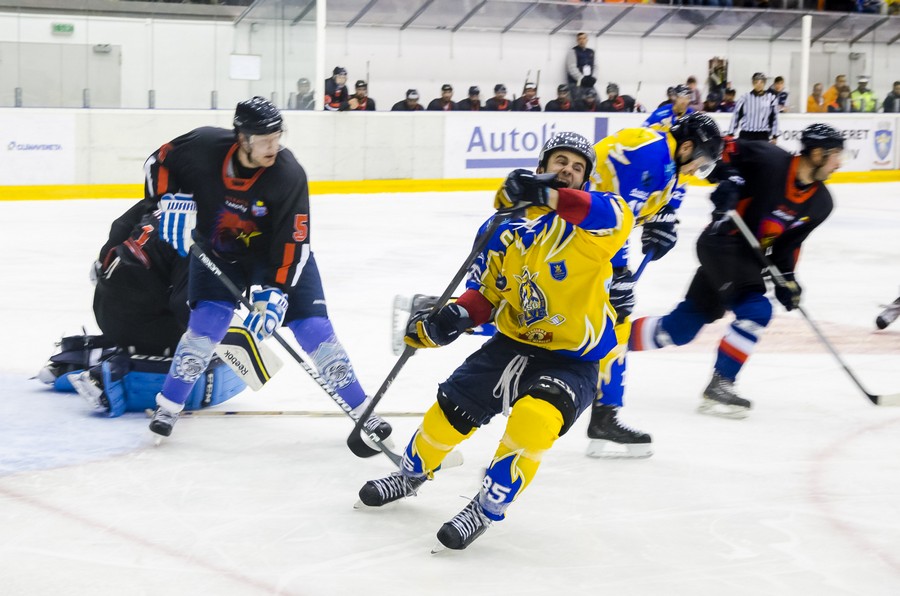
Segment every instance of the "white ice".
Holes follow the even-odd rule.
[[[460,447],[467,464],[441,473],[414,498],[374,512],[352,509],[361,483],[392,471],[387,458],[357,459],[345,447],[349,420],[325,417],[214,417],[181,419],[171,439],[154,448],[140,413],[111,419],[96,416],[78,396],[53,393],[30,377],[45,363],[60,335],[95,330],[87,271],[114,218],[129,206],[128,200],[0,203],[3,340],[0,344],[0,595],[265,594],[316,595],[601,595],[890,595],[900,591],[900,410],[872,406],[799,318],[776,307],[777,316],[739,380],[739,390],[755,404],[750,418],[740,421],[701,416],[694,411],[709,376],[721,322],[687,347],[632,355],[624,420],[653,434],[655,454],[648,460],[596,460],[585,457],[587,415],[549,451],[534,483],[509,510],[508,519],[494,526],[466,551],[430,554],[437,529],[475,494],[505,422],[497,419]],[[476,228],[490,210],[491,193],[425,193],[412,195],[315,196],[312,243],[324,278],[331,316],[366,388],[373,393],[395,361],[389,347],[390,305],[394,294],[439,293],[468,251]],[[900,392],[900,324],[876,333],[873,318],[900,290],[900,184],[833,185],[837,210],[804,246],[799,275],[805,304],[870,393]],[[694,242],[708,215],[707,189],[692,189],[681,211],[680,242],[671,255],[649,266],[638,288],[638,314],[664,314],[679,301],[695,269]],[[381,411],[422,413],[434,400],[436,386],[480,341],[469,336],[446,348],[415,355],[382,401]],[[336,411],[336,407],[299,367],[287,360],[284,370],[260,394],[245,393],[225,404],[224,409]],[[420,418],[394,417],[397,442],[404,445]]]

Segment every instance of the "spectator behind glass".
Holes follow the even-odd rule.
[[[713,91],[713,92],[708,93],[706,99],[704,103],[703,111],[708,112],[714,112],[719,111],[719,107],[721,103],[721,98],[717,92]]]
[[[895,113],[900,112],[900,81],[894,81],[892,91],[888,93],[883,102],[883,111],[887,113]]]
[[[511,111],[511,104],[506,98],[507,90],[505,84],[496,84],[494,88],[494,96],[488,99],[485,103],[484,109],[488,111]]]
[[[523,89],[523,94],[513,102],[512,111],[541,111],[539,99],[536,95],[537,91],[536,84],[532,82],[525,82]]]
[[[432,100],[428,105],[427,110],[430,111],[454,111],[456,108],[456,104],[452,101],[453,87],[449,84],[443,84],[441,88],[441,96]]]
[[[405,99],[397,102],[392,106],[391,111],[423,111],[424,109],[422,105],[418,103],[419,97],[417,90],[413,89],[409,89],[406,93]]]
[[[480,98],[480,88],[477,86],[470,86],[468,90],[468,97],[460,101],[456,104],[456,109],[463,111],[478,111],[482,109]]]
[[[848,113],[852,111],[851,100],[851,91],[848,86],[844,86],[839,89],[837,98],[827,106],[827,111],[830,113]]]
[[[625,95],[619,95],[619,86],[615,83],[608,83],[606,90],[608,98],[599,104],[598,111],[605,112],[631,112],[635,111],[635,100],[631,96]]]
[[[314,93],[311,87],[311,82],[308,78],[302,77],[297,81],[297,91],[292,103],[291,108],[297,110],[312,110],[315,108],[314,97]]]
[[[877,111],[877,100],[874,94],[868,87],[869,79],[865,76],[858,77],[858,85],[857,89],[853,90],[851,94],[851,103],[853,112],[865,112],[869,113]]]
[[[787,111],[787,106],[788,92],[784,90],[784,78],[781,76],[776,76],[772,84],[767,91],[769,93],[773,95],[777,98],[777,103],[779,108],[779,112],[783,113]]]
[[[823,93],[824,93],[824,87],[822,83],[815,83],[812,90],[812,94],[808,97],[807,104],[807,113],[824,113],[828,111],[828,105],[825,101]]]
[[[344,67],[334,67],[333,76],[325,81],[324,111],[344,111],[349,109],[348,98],[349,93],[346,85],[347,71]]]
[[[720,112],[730,113],[734,112],[736,104],[736,90],[729,88],[725,90],[724,98],[719,104],[717,111]]]
[[[568,85],[564,84],[560,84],[557,89],[557,97],[546,104],[544,111],[547,112],[565,112],[574,111],[574,106],[571,100],[571,96]]]
[[[689,76],[686,81],[687,86],[691,91],[691,100],[688,106],[695,111],[701,111],[703,108],[703,100],[701,92],[697,84],[697,79],[693,76]]]
[[[824,95],[823,95],[826,105],[831,105],[837,100],[840,88],[847,86],[847,76],[842,74],[836,76],[834,85],[825,91]]]
[[[597,100],[597,91],[592,87],[585,90],[581,99],[576,102],[575,106],[575,111],[580,112],[596,112],[600,111],[600,104]]]
[[[576,37],[576,45],[567,54],[566,65],[567,80],[570,86],[570,92],[577,101],[585,88],[591,88],[596,84],[595,61],[594,50],[587,48],[588,37],[585,32],[579,32]]]
[[[366,111],[375,111],[376,109],[374,99],[369,98],[367,92],[367,83],[362,80],[358,80],[355,84],[355,94],[348,99],[349,110]]]

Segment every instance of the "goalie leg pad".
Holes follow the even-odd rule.
[[[549,449],[558,438],[563,425],[563,415],[555,406],[544,400],[527,395],[516,401],[512,408],[505,432],[492,461],[485,474],[479,500],[486,516],[495,521],[502,520],[508,507],[524,490],[535,476],[545,451]]]
[[[226,335],[216,348],[215,353],[242,381],[254,391],[258,391],[282,367],[282,362],[265,344],[257,342],[253,334],[241,325],[241,318],[235,315]]]

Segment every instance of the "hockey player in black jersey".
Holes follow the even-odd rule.
[[[833,207],[832,198],[824,183],[840,165],[843,143],[842,133],[825,124],[812,124],[801,133],[801,153],[796,156],[766,142],[738,139],[727,143],[723,160],[710,177],[720,182],[711,196],[715,208],[713,220],[698,238],[697,251],[700,264],[683,301],[666,316],[640,318],[633,323],[629,348],[636,351],[656,349],[671,345],[684,345],[692,340],[704,325],[717,320],[730,310],[736,316],[719,345],[712,378],[704,392],[699,412],[743,419],[749,412],[752,402],[736,395],[734,381],[772,316],[772,305],[766,297],[766,286],[758,257],[731,220],[727,212],[735,208],[789,283],[775,286],[775,297],[789,311],[800,304],[801,288],[794,274],[801,245],[811,232],[829,216]]]
[[[160,204],[160,234],[185,257],[194,241],[223,273],[240,288],[263,286],[250,294],[254,309],[243,323],[260,341],[271,335],[285,322],[327,383],[355,412],[364,409],[366,396],[328,317],[322,285],[310,244],[310,219],[307,175],[290,151],[280,146],[283,124],[279,110],[265,98],[257,97],[237,103],[232,130],[208,127],[195,129],[160,147],[145,163],[147,202]],[[180,340],[149,426],[159,436],[169,436],[187,396],[229,327],[237,301],[219,279],[191,253],[187,294],[191,309],[187,330]],[[373,415],[366,428],[385,438],[390,434],[390,425]]]

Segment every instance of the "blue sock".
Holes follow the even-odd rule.
[[[310,356],[318,372],[339,396],[354,409],[365,401],[366,395],[356,376],[348,355],[335,334],[330,320],[325,317],[310,317],[310,318],[294,320],[287,323],[304,352]]]

